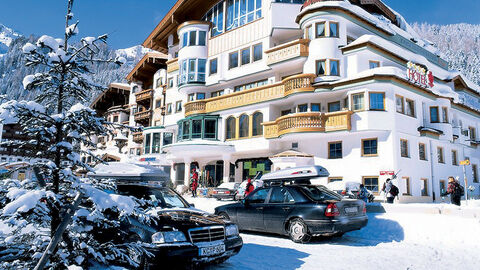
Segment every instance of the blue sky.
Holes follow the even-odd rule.
[[[80,21],[80,36],[94,36],[106,33],[110,34],[109,44],[115,48],[126,48],[142,43],[148,35],[177,0],[76,0],[74,10],[75,17]],[[38,35],[46,34],[58,37],[62,35],[64,22],[65,1],[59,0],[0,0],[0,22],[26,35],[33,33]],[[453,5],[451,0],[384,0],[384,2],[403,15],[410,22],[426,22],[440,24],[447,24],[463,22],[475,24],[480,24],[480,17],[478,13],[480,9],[480,0],[456,0]]]

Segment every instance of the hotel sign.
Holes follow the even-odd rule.
[[[407,68],[408,66],[407,73],[408,80],[412,82],[425,88],[432,88],[434,85],[434,77],[432,72],[418,65],[408,61]]]

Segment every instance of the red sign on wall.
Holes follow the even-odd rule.
[[[428,88],[428,87],[432,88],[434,85],[434,77],[432,72],[422,67],[411,62],[408,62],[407,67],[408,67],[407,74],[408,79],[412,82],[423,87]]]
[[[381,176],[385,175],[389,175],[393,176],[394,175],[394,171],[380,171],[380,175],[383,175]]]

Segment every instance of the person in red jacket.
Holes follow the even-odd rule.
[[[245,197],[247,197],[253,190],[254,192],[255,187],[254,186],[251,182],[251,178],[248,178],[247,181],[247,183],[245,191]]]
[[[195,169],[192,169],[192,184],[191,182],[192,196],[195,197],[196,197],[198,185],[198,174]]]

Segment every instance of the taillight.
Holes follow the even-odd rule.
[[[213,194],[217,194],[219,192],[217,191],[213,191]]]
[[[325,212],[325,216],[330,217],[339,216],[339,211],[336,205],[337,204],[331,203],[329,204],[328,204],[326,209]]]
[[[230,194],[230,191],[227,191],[224,193],[229,194]]]

